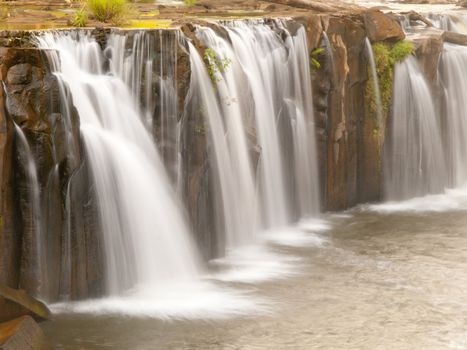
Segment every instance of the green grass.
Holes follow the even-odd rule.
[[[95,19],[101,22],[109,22],[113,24],[121,24],[125,22],[131,12],[131,8],[127,0],[87,0],[86,5],[89,12]]]
[[[198,0],[183,0],[184,4],[187,6],[192,6],[196,5],[197,1]]]
[[[88,14],[86,9],[84,8],[80,8],[75,14],[72,24],[77,27],[85,27],[87,24],[88,18]]]

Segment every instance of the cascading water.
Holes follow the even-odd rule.
[[[116,75],[121,78],[130,89],[136,105],[140,107],[148,129],[154,132],[157,138],[160,154],[169,170],[171,177],[178,181],[180,157],[178,124],[178,98],[176,86],[177,46],[179,38],[179,32],[175,30],[167,30],[163,31],[112,32],[109,36],[108,43],[105,53],[110,59],[110,70]],[[156,99],[156,89],[159,93]]]
[[[232,49],[245,74],[254,104],[254,117],[258,134],[258,141],[261,151],[259,169],[260,203],[264,228],[276,228],[290,223],[293,218],[294,207],[299,207],[295,212],[305,216],[311,215],[317,211],[317,182],[313,123],[311,103],[312,99],[309,76],[308,55],[303,27],[292,37],[279,23],[275,29],[263,23],[231,22],[225,25],[232,43]],[[287,178],[286,166],[287,148],[281,140],[290,139],[285,130],[279,129],[279,123],[284,119],[296,137],[292,144],[294,157],[292,179]],[[287,36],[286,43],[282,40],[276,31],[281,31]]]
[[[409,57],[402,62],[396,64],[395,69],[393,96],[393,110],[389,136],[386,141],[384,170],[385,186],[385,197],[389,200],[398,200],[433,193],[441,192],[445,188],[446,169],[440,130],[429,88],[415,58]]]
[[[381,96],[378,78],[375,61],[374,57],[373,50],[370,40],[366,37],[365,43],[368,55],[370,66],[373,82],[373,88],[376,105],[376,109],[378,122],[377,124],[378,128],[382,129],[383,125],[383,112]]]
[[[291,218],[286,190],[286,185],[283,156],[281,149],[277,119],[284,102],[281,88],[288,84],[283,77],[286,54],[283,44],[277,34],[265,25],[257,25],[250,26],[246,23],[240,22],[233,22],[231,27],[227,27],[235,55],[246,75],[254,103],[255,119],[259,145],[261,149],[259,168],[260,204],[262,209],[263,225],[267,228],[279,227],[287,224]]]
[[[49,59],[53,61],[57,76],[68,86],[81,119],[81,129],[96,191],[104,243],[107,290],[110,295],[121,294],[130,289],[147,291],[167,282],[196,278],[200,270],[200,263],[181,211],[176,202],[153,141],[135,102],[135,98],[117,73],[104,71],[104,60],[99,46],[92,38],[83,33],[74,35],[69,33],[55,34],[48,33],[38,38],[39,47],[55,50],[49,51]]]
[[[467,180],[467,168],[465,160],[467,159],[467,119],[465,113],[467,109],[467,102],[465,98],[467,95],[467,83],[463,77],[467,67],[467,47],[445,44],[440,65],[440,75],[444,86],[446,115],[445,121],[446,131],[445,143],[446,147],[446,156],[449,179],[449,186],[456,187],[464,185]]]
[[[16,124],[14,124],[16,135],[21,153],[24,157],[24,167],[27,179],[29,193],[30,213],[31,214],[27,221],[32,227],[26,228],[22,243],[25,250],[31,252],[30,256],[22,260],[21,269],[21,278],[28,282],[20,281],[21,288],[33,288],[36,295],[41,296],[45,293],[44,289],[47,284],[44,262],[44,249],[41,248],[44,241],[42,233],[41,216],[41,205],[40,190],[36,166],[29,144],[25,135],[21,128]],[[24,284],[33,282],[34,286]]]
[[[201,58],[194,47],[190,46],[193,70],[192,91],[198,91],[203,105],[203,113],[207,119],[222,197],[224,219],[229,245],[234,246],[253,242],[254,231],[258,228],[277,228],[290,223],[292,219],[312,216],[318,212],[318,182],[314,133],[312,98],[308,51],[305,31],[301,27],[293,37],[281,22],[277,22],[271,27],[261,22],[228,22],[222,27],[228,32],[230,42],[210,28],[197,27],[197,35],[210,50],[206,56],[210,66],[210,78]],[[255,200],[256,195],[251,156],[246,133],[249,123],[256,123],[260,153],[258,182],[260,198]],[[261,226],[256,217],[257,210],[262,214],[263,221]],[[288,156],[292,159],[287,164],[284,159]],[[278,35],[284,33],[284,40]],[[290,163],[292,170],[287,169]]]
[[[199,93],[203,104],[202,108],[207,120],[213,145],[213,151],[216,162],[217,175],[219,180],[223,206],[224,223],[227,239],[227,244],[230,248],[253,243],[257,227],[256,216],[256,193],[245,130],[244,115],[247,111],[247,107],[243,102],[243,97],[240,93],[242,84],[245,80],[241,67],[237,60],[232,60],[234,54],[229,44],[223,39],[217,36],[213,30],[208,28],[198,28],[198,34],[209,48],[215,52],[216,57],[211,57],[211,70],[218,69],[216,59],[228,66],[218,71],[212,71],[210,78],[201,58],[194,47],[190,44],[190,54],[193,70],[191,90]],[[213,85],[214,83],[218,94],[218,99]]]

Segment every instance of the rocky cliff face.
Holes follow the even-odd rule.
[[[1,176],[2,190],[2,223],[0,255],[2,259],[0,283],[25,289],[31,293],[52,300],[58,299],[60,295],[77,298],[86,296],[99,289],[94,283],[99,277],[97,220],[93,206],[92,187],[89,182],[79,137],[79,121],[76,113],[72,113],[72,133],[68,134],[63,109],[74,107],[61,105],[59,86],[49,67],[45,54],[36,48],[0,48],[0,78],[3,82],[0,101],[0,114],[2,126],[2,172]],[[33,189],[28,176],[27,150],[20,143],[15,124],[21,129],[25,136],[36,165],[41,209],[39,223],[33,212],[31,197]],[[70,271],[63,271],[65,266],[71,266]],[[70,254],[64,254],[66,245]],[[44,256],[38,256],[39,249]]]
[[[39,294],[50,300],[65,298],[77,299],[101,294],[103,290],[102,252],[99,240],[99,219],[96,214],[93,190],[79,132],[79,119],[72,105],[63,105],[57,80],[50,71],[44,52],[31,48],[24,36],[11,34],[0,49],[0,79],[5,85],[0,91],[0,175],[2,212],[0,218],[0,283],[16,288],[23,288],[35,295]],[[365,38],[369,37],[374,42],[402,40],[404,36],[398,23],[379,12],[352,11],[340,15],[305,6],[296,11],[288,22],[289,30],[302,24],[306,29],[310,54],[317,48],[324,47],[316,57],[321,66],[312,68],[315,117],[319,152],[320,176],[323,210],[338,210],[347,208],[361,202],[379,200],[381,196],[381,157],[385,130],[376,130],[376,110],[367,107],[368,57],[365,47]],[[182,195],[191,223],[204,256],[210,258],[222,253],[214,215],[210,215],[216,206],[209,159],[208,145],[202,113],[189,106],[186,99],[190,78],[190,62],[183,40],[177,44],[177,53],[175,57],[178,98],[178,122],[181,128],[180,141],[164,136],[155,128],[154,136],[159,143],[170,173],[176,177],[177,159],[171,156],[174,147],[180,147],[182,168],[181,183]],[[23,130],[36,163],[41,197],[41,248],[46,254],[40,259],[43,269],[39,272],[34,217],[30,199],[31,185],[28,180],[26,159],[15,132],[14,122]],[[438,46],[420,45],[419,53],[425,60],[427,71],[435,64],[432,56]],[[183,23],[180,29],[188,39],[195,40],[191,24]],[[71,134],[66,134],[67,127],[64,112],[67,107],[71,112]],[[102,47],[108,32],[98,31],[93,34],[98,36]],[[253,154],[257,152],[254,129],[251,133],[251,146]],[[283,7],[307,1],[278,1]],[[154,119],[157,126],[160,105],[155,104]],[[195,42],[198,49],[204,50],[200,42]],[[153,86],[156,97],[161,92]]]

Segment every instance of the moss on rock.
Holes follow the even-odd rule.
[[[392,44],[381,42],[375,43],[372,45],[379,84],[380,89],[383,115],[387,117],[392,97],[392,91],[394,71],[395,64],[402,61],[410,55],[414,55],[415,51],[413,43],[409,41],[404,40]],[[366,85],[366,90],[365,97],[372,113],[376,114],[375,88],[372,79],[369,79]],[[368,75],[371,75],[370,70]]]

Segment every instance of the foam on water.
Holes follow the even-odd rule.
[[[125,296],[118,296],[75,302],[54,304],[50,306],[54,313],[72,313],[102,315],[107,314],[122,315],[134,317],[144,317],[164,319],[223,319],[232,317],[245,316],[251,314],[270,313],[270,303],[251,295],[251,291],[241,291],[229,288],[217,286],[210,282],[201,280],[191,282],[177,283],[166,285],[161,288],[156,287],[149,290],[145,288],[137,288]]]
[[[379,204],[364,205],[360,207],[364,210],[374,211],[381,213],[414,212],[442,212],[463,210],[467,210],[467,186],[464,185],[463,187],[455,189],[448,189],[442,194],[429,195],[421,197],[417,197],[403,201],[392,201]]]
[[[278,279],[298,274],[297,267],[297,263],[299,259],[293,256],[282,254],[275,252],[263,245],[252,245],[228,252],[226,257],[214,260],[212,264],[221,268],[224,271],[212,275],[214,279],[225,282],[248,283],[255,283]]]

